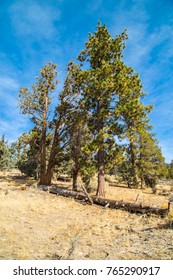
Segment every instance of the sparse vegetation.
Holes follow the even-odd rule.
[[[35,188],[35,180],[31,178],[22,178],[19,173],[12,173],[6,172],[6,175],[0,173],[0,194],[1,222],[0,232],[1,236],[0,245],[0,258],[3,259],[106,259],[172,259],[172,226],[168,217],[163,218],[153,215],[139,215],[120,210],[112,210],[108,208],[93,206],[73,200],[74,199],[57,196],[42,191],[38,188]],[[153,206],[166,207],[168,198],[162,194],[165,190],[169,192],[171,186],[157,185],[160,194],[152,194],[150,187],[144,190],[130,189],[124,185],[117,187],[109,187],[105,196],[118,200],[122,199],[130,202],[135,201],[138,194],[138,203],[147,204]],[[72,182],[53,181],[59,185],[67,188],[71,188]]]

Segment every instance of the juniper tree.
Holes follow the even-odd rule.
[[[61,121],[62,109],[56,108],[55,115],[52,119],[50,119],[51,107],[51,102],[52,98],[51,95],[55,90],[58,82],[57,77],[56,65],[52,63],[48,63],[47,65],[43,66],[40,72],[40,76],[37,77],[37,81],[32,87],[32,92],[27,88],[21,88],[19,96],[19,102],[20,108],[22,113],[28,115],[34,124],[40,131],[41,136],[39,150],[40,148],[40,177],[39,184],[50,184],[53,172],[53,167],[55,166],[57,159],[56,157],[59,152],[62,130],[62,125]],[[51,147],[49,153],[47,153],[46,146],[47,138],[50,131],[50,127],[52,130],[53,138]]]
[[[32,87],[32,92],[27,88],[21,88],[19,96],[19,102],[20,108],[22,113],[28,115],[33,123],[39,128],[41,132],[40,151],[40,184],[44,184],[46,179],[46,160],[47,162],[46,153],[46,140],[49,123],[50,108],[51,102],[51,93],[55,90],[57,82],[56,78],[57,74],[56,69],[56,64],[50,63],[41,68],[40,75],[41,76],[37,77],[37,81]]]

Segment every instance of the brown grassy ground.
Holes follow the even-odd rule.
[[[42,191],[35,187],[33,180],[28,180],[14,177],[18,174],[5,174],[0,173],[0,209],[1,213],[0,217],[0,259],[102,259],[173,259],[173,230],[169,225],[168,218],[160,218],[156,216],[151,216],[132,214],[125,211],[106,209],[99,206],[92,206],[73,200],[75,199],[59,197]],[[109,187],[107,191],[107,196],[119,200],[134,202],[139,193],[138,203],[165,207],[168,201],[168,197],[163,195],[153,195],[149,189],[139,190],[128,189],[123,187]],[[163,193],[163,187],[160,186],[161,193]],[[164,187],[169,191],[169,187]],[[64,183],[66,186],[70,183]]]

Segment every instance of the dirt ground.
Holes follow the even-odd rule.
[[[32,180],[27,180],[23,178],[19,178],[17,173],[9,173],[5,174],[1,173],[0,176],[0,259],[10,260],[23,259],[37,260],[54,259],[92,260],[99,259],[121,260],[142,259],[165,259],[169,260],[173,259],[173,231],[169,217],[161,218],[154,215],[150,216],[133,214],[122,210],[113,210],[95,205],[91,206],[75,200],[71,198],[66,198],[58,196],[42,191],[36,187],[36,183]],[[140,190],[129,189],[123,187],[108,187],[107,196],[113,199],[134,202],[138,196],[137,202],[142,204],[162,207],[166,207],[168,203],[168,197],[166,193],[171,187],[159,186],[160,190],[159,194],[153,195],[150,189]],[[69,186],[70,188],[70,183],[58,183]]]

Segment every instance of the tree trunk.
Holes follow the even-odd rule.
[[[44,185],[51,185],[51,182],[53,174],[53,170],[55,166],[57,161],[56,158],[58,152],[58,148],[60,140],[60,125],[61,119],[60,117],[57,121],[54,133],[54,136],[52,145],[51,149],[48,163],[47,168],[46,177],[44,183]]]
[[[51,184],[53,173],[53,167],[49,165],[49,168],[48,166],[45,178],[44,185],[50,186]]]
[[[103,149],[99,149],[98,154],[98,186],[97,190],[96,195],[99,196],[105,197],[105,186],[104,169],[104,151]]]
[[[145,181],[144,176],[141,176],[141,189],[145,188]]]
[[[79,170],[78,169],[74,169],[73,172],[73,189],[72,187],[73,191],[77,191],[78,185],[77,178],[78,180],[78,174]]]
[[[99,141],[99,145],[100,147],[98,151],[98,185],[96,195],[99,196],[105,197],[105,180],[104,175],[105,175],[104,158],[104,150],[103,145],[103,141],[102,137]],[[101,130],[102,131],[104,126],[103,125],[103,117],[100,116],[100,114],[102,107],[102,103],[98,101],[97,110],[98,117],[97,126],[98,136]]]
[[[39,184],[44,184],[44,183],[46,179],[46,138],[47,122],[47,109],[48,105],[47,103],[48,101],[46,96],[45,98],[44,111],[43,118],[42,135],[41,139],[40,156],[40,180]]]
[[[139,179],[137,171],[136,156],[135,157],[134,145],[132,137],[130,137],[130,146],[131,160],[133,171],[133,179],[134,187],[138,188],[139,183]]]
[[[51,182],[53,174],[53,170],[56,163],[56,158],[58,151],[58,147],[60,140],[60,131],[59,133],[60,127],[61,119],[60,117],[57,121],[54,133],[54,136],[52,145],[48,162],[47,167],[47,169],[45,164],[44,176],[40,177],[43,179],[38,183],[41,185],[51,185]]]
[[[44,184],[44,183],[46,176],[46,129],[47,128],[43,127],[42,135],[41,144],[40,162],[40,180],[39,184]]]
[[[73,190],[76,191],[77,191],[78,185],[77,179],[78,181],[78,175],[80,168],[79,160],[81,156],[81,141],[82,129],[81,125],[78,125],[77,129],[75,128],[72,136],[72,140],[73,144],[72,149],[72,157],[74,161],[73,175]]]

